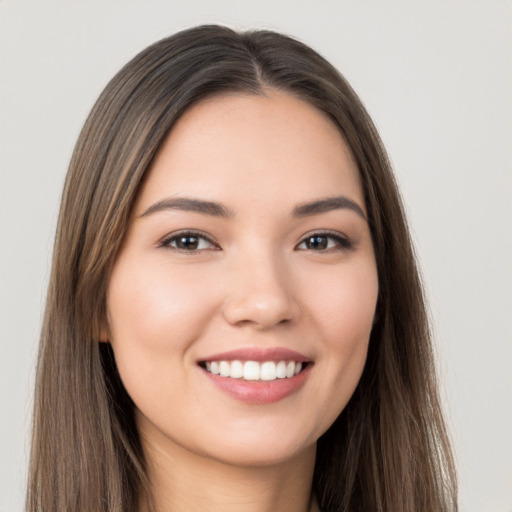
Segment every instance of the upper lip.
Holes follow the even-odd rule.
[[[280,347],[270,348],[242,348],[215,354],[201,359],[198,362],[213,361],[232,361],[236,360],[261,362],[268,361],[280,361],[311,362],[311,359],[305,355],[293,350]]]

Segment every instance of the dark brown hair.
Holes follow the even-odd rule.
[[[98,334],[106,319],[106,292],[109,276],[127,228],[131,210],[141,182],[159,146],[183,112],[206,96],[232,91],[263,95],[266,89],[277,89],[297,96],[327,114],[339,128],[352,151],[359,168],[377,263],[380,290],[366,366],[356,391],[341,415],[319,440],[313,485],[322,511],[426,512],[457,510],[454,466],[439,402],[428,320],[419,276],[401,201],[386,153],[375,128],[360,100],[340,73],[313,50],[292,38],[268,31],[237,32],[220,26],[204,26],[183,31],[148,47],[123,68],[106,87],[94,107],[77,142],[64,188],[38,360],[33,435],[27,505],[28,512],[137,512],[140,493],[148,490],[144,459],[134,419],[133,404],[122,386],[109,344],[98,342]]]

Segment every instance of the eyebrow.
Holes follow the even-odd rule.
[[[151,206],[140,215],[140,217],[144,217],[154,213],[169,210],[178,210],[199,213],[219,217],[228,218],[233,216],[232,212],[219,203],[215,202],[189,198],[182,197],[178,198],[167,198],[157,202]]]
[[[145,217],[155,213],[170,210],[178,210],[198,213],[217,217],[230,218],[234,216],[234,213],[221,204],[216,202],[184,197],[166,198],[153,204],[140,215],[140,217]],[[339,209],[348,209],[353,211],[366,220],[366,217],[361,207],[354,201],[344,196],[339,196],[335,197],[329,197],[302,204],[295,207],[292,213],[292,217],[305,217],[319,214]]]
[[[329,197],[300,205],[293,209],[293,217],[303,217],[327,212],[339,209],[348,209],[353,211],[363,218],[365,220],[367,220],[365,215],[361,207],[357,203],[345,196],[339,196],[335,197]]]

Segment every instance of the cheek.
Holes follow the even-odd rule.
[[[335,347],[349,346],[363,342],[367,343],[373,323],[378,293],[378,279],[374,261],[370,260],[346,269],[341,268],[336,275],[330,274],[318,277],[315,288],[316,292],[311,298],[311,308],[315,310],[315,315],[318,320],[318,329],[322,331],[325,339]]]
[[[159,397],[163,403],[169,403],[176,379],[188,379],[187,366],[182,363],[190,356],[188,350],[204,328],[214,307],[215,298],[207,294],[197,278],[193,278],[189,272],[170,271],[163,261],[142,262],[136,258],[121,258],[117,262],[110,280],[107,297],[110,338],[120,376],[128,392],[136,404],[141,407]]]
[[[321,336],[320,353],[327,392],[323,396],[325,410],[331,411],[324,428],[338,416],[352,395],[359,381],[365,365],[370,334],[372,329],[378,293],[378,281],[375,265],[370,264],[351,267],[349,271],[341,270],[334,280],[332,274],[323,281],[317,281],[316,293],[311,299],[312,315],[315,319],[313,330]]]
[[[190,375],[183,361],[190,357],[188,350],[204,328],[214,307],[215,297],[206,293],[199,279],[195,278],[188,272],[170,271],[165,263],[154,261],[149,264],[133,258],[125,260],[121,257],[116,264],[109,283],[107,300],[110,340],[121,379],[127,391],[139,409],[164,412],[165,404],[179,403],[182,393],[176,394],[176,382],[187,383]]]
[[[187,343],[187,339],[193,339],[195,333],[202,325],[214,307],[215,299],[205,286],[201,276],[190,276],[190,272],[170,271],[165,264],[157,261],[150,265],[140,265],[135,269],[131,269],[120,260],[110,281],[107,303],[112,340],[116,345],[143,345],[148,349],[168,349],[171,341],[176,348]]]

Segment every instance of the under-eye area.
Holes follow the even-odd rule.
[[[230,361],[226,360],[219,360],[217,361],[203,361],[199,363],[199,366],[208,372],[221,377],[240,379],[248,381],[273,381],[277,379],[288,379],[293,377],[304,371],[313,364],[312,362],[294,361],[288,361],[284,360],[278,361],[248,361],[234,360]]]

